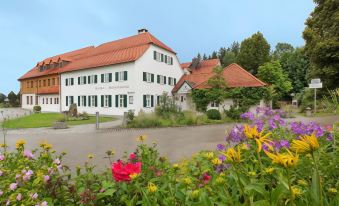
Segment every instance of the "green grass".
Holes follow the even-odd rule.
[[[26,128],[33,128],[50,127],[52,126],[54,122],[63,117],[63,115],[58,113],[42,113],[38,114],[33,114],[31,115],[18,118],[9,120],[4,123],[5,128],[13,129]],[[91,117],[87,120],[83,120],[67,121],[67,124],[71,126],[75,125],[88,124],[94,124],[96,121],[94,116],[89,116]],[[105,122],[112,121],[115,119],[112,117],[100,117],[100,122]]]

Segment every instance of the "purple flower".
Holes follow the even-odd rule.
[[[1,154],[0,155],[0,161],[3,161],[5,158],[5,156]]]
[[[310,135],[314,133],[317,136],[315,137],[320,137],[324,135],[325,131],[324,130],[321,126],[314,122],[310,122],[307,124],[306,124],[302,122],[292,122],[290,125],[291,131],[298,136],[305,135]]]
[[[24,174],[23,179],[24,181],[28,181],[31,177],[33,175],[33,171],[31,170],[29,170]]]
[[[3,175],[3,171],[0,170],[0,176],[2,176]]]
[[[217,150],[222,151],[226,148],[225,147],[223,144],[218,144],[217,146]]]
[[[44,182],[46,183],[50,180],[50,176],[49,175],[45,175],[44,178]]]
[[[11,183],[9,187],[10,189],[10,190],[14,191],[17,187],[17,183]]]
[[[24,150],[24,157],[28,158],[29,159],[33,159],[34,157],[33,153],[29,150]]]
[[[259,119],[255,119],[257,120],[254,120],[252,127],[255,126],[256,126],[258,131],[261,132],[262,131],[264,127],[264,123],[263,120]]]
[[[36,193],[32,194],[31,195],[32,200],[33,199],[37,199],[38,198],[38,194]]]
[[[263,144],[262,147],[264,151],[269,151],[269,149],[267,145],[265,144]]]
[[[225,161],[226,159],[227,158],[223,155],[221,155],[218,157],[221,161]]]
[[[244,129],[243,125],[237,125],[235,126],[234,126],[229,134],[227,135],[226,140],[228,142],[238,143],[244,140],[245,139],[244,132],[243,134]]]
[[[334,137],[333,139],[333,133],[329,133],[327,136],[326,140],[329,141],[333,141]],[[0,174],[0,176],[1,176],[1,175]]]
[[[249,120],[253,121],[254,119],[255,118],[253,113],[251,112],[246,112],[242,114],[241,113],[240,118]]]
[[[54,162],[56,165],[60,165],[61,163],[60,159],[58,158],[54,160]]]
[[[287,140],[283,139],[281,141],[280,139],[279,145],[280,143],[281,147],[289,148],[290,146],[289,142]]]
[[[22,197],[22,194],[20,192],[16,197],[17,202],[18,201],[21,201]]]
[[[45,201],[44,200],[41,204],[41,206],[48,206],[48,203]]]
[[[62,170],[62,165],[58,165],[57,168],[60,173]]]
[[[232,166],[229,164],[221,164],[217,166],[216,169],[216,173],[220,173],[226,170]]]

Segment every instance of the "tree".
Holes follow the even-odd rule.
[[[227,51],[224,55],[222,59],[222,66],[226,67],[227,66],[231,64],[236,62],[236,57],[235,53],[231,51]]]
[[[203,60],[207,60],[208,58],[204,52],[203,59]]]
[[[266,62],[268,62],[270,58],[269,56],[270,50],[270,46],[264,37],[262,33],[258,32],[241,42],[240,51],[237,57],[237,61],[240,65],[253,74],[256,74],[257,72],[258,67]]]
[[[215,51],[213,51],[212,54],[211,59],[215,59],[218,58],[217,52]]]
[[[287,52],[289,53],[294,51],[294,47],[290,44],[286,43],[277,43],[277,45],[275,47],[275,51],[273,53],[273,57],[275,60],[279,60],[283,54]]]
[[[240,50],[240,46],[238,42],[234,41],[229,48],[229,50],[235,54],[236,57],[238,55]]]
[[[12,91],[8,94],[9,104],[14,107],[19,105],[18,96]]]
[[[307,78],[306,80],[307,73],[309,66],[309,61],[308,57],[304,54],[303,49],[304,48],[298,48],[290,52],[285,52],[281,54],[280,61],[282,67],[284,72],[287,74],[292,83],[292,88],[293,86],[292,92],[297,93],[301,92],[307,85]]]
[[[320,78],[323,82],[325,87],[329,89],[333,89],[338,87],[339,77],[339,26],[338,15],[339,1],[331,0],[314,0],[316,6],[314,10],[309,17],[306,22],[306,27],[303,33],[303,37],[306,42],[305,47],[305,51],[306,55],[310,58],[310,67],[309,78]]]
[[[278,98],[285,94],[289,94],[287,93],[292,89],[292,85],[288,77],[283,71],[279,61],[270,61],[272,62],[268,62],[263,65],[259,67],[257,76],[263,81],[271,85],[275,90],[276,88],[277,98]]]
[[[2,93],[0,93],[0,103],[3,103],[6,98],[6,97],[7,96]]]

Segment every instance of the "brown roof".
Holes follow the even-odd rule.
[[[32,69],[24,75],[18,79],[20,80],[35,77],[48,75],[51,74],[68,72],[78,70],[110,65],[134,61],[141,57],[144,53],[150,46],[152,44],[174,53],[175,53],[171,48],[167,46],[148,32],[147,32],[121,39],[114,41],[102,44],[96,47],[92,46],[70,52],[52,57],[50,57],[40,62]],[[57,62],[61,60],[70,62],[63,67],[59,68],[50,69],[40,72],[38,66],[52,62]]]
[[[244,87],[261,87],[266,85],[266,84],[248,72],[236,63],[234,63],[224,68],[223,75],[226,83],[229,88]],[[181,78],[171,92],[177,92],[184,82],[187,82],[194,89],[202,89],[209,88],[208,79],[214,75],[213,70],[217,65],[215,61],[213,65],[210,61],[209,64],[206,63],[206,65],[209,65],[202,69],[198,69],[197,71],[193,70],[191,74],[182,76]]]

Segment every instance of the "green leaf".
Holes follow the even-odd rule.
[[[265,184],[261,183],[251,183],[246,185],[245,186],[245,191],[251,192],[255,192],[254,191],[264,196],[268,193],[265,190]]]

